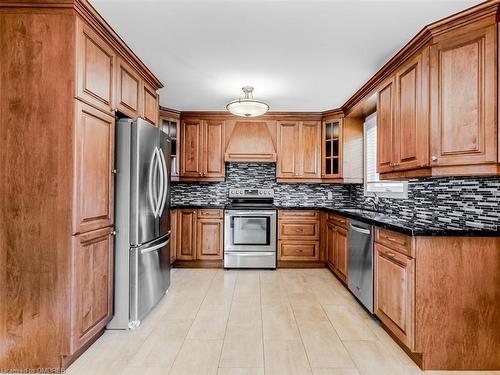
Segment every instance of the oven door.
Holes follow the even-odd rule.
[[[238,251],[245,252],[263,252],[276,251],[276,210],[225,210],[225,237],[224,250],[232,252]]]

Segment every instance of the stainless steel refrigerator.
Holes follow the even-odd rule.
[[[114,316],[108,325],[107,329],[133,329],[139,326],[141,322],[165,294],[170,284],[170,258],[169,251],[170,233],[169,229],[170,175],[170,140],[164,132],[144,120],[121,119],[117,122],[116,139],[116,167],[117,171],[115,191],[115,223],[116,227],[114,285]]]

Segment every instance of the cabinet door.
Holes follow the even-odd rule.
[[[431,122],[432,136],[431,140],[432,160],[431,165],[436,166],[467,165],[493,162],[497,162],[497,123],[496,116],[497,96],[496,87],[497,83],[496,60],[496,24],[487,28],[469,32],[464,35],[448,36],[441,41],[431,46]]]
[[[195,178],[202,176],[202,120],[196,119],[182,120],[181,133],[181,157],[180,161],[181,167],[180,177]]]
[[[335,267],[335,257],[334,257],[336,241],[335,238],[336,231],[335,233],[335,227],[332,223],[328,222],[326,224],[326,240],[325,238],[326,254],[327,260],[329,267],[333,270]]]
[[[333,120],[328,120],[323,122],[322,129],[322,142],[321,140],[322,148],[322,172],[321,174],[322,178],[340,178],[342,175],[342,119],[335,119]]]
[[[393,150],[394,140],[394,110],[395,84],[394,79],[391,79],[381,87],[377,94],[377,172],[380,173],[389,172],[393,170],[394,154]]]
[[[223,251],[223,219],[199,219],[197,223],[197,259],[202,260],[217,260],[222,259]]]
[[[176,259],[177,229],[177,209],[176,211],[175,209],[170,211],[170,227],[171,229],[169,249],[170,251],[170,264],[174,263]]]
[[[298,176],[300,168],[299,169],[300,155],[301,151],[299,147],[299,122],[278,122],[278,148],[277,152],[278,156],[277,171],[277,178],[293,178]]]
[[[301,151],[301,157],[299,176],[306,178],[317,179],[321,178],[321,123],[315,121],[301,122],[300,129],[300,143],[299,147]]]
[[[178,209],[177,224],[177,237],[176,241],[177,251],[177,260],[192,260],[196,259],[196,231],[197,211],[193,209]]]
[[[142,114],[141,114],[144,119],[155,125],[158,125],[159,113],[158,96],[155,90],[145,82],[142,82]]]
[[[334,256],[335,270],[338,276],[345,282],[347,282],[348,264],[348,242],[347,231],[340,227],[336,227],[334,251]]]
[[[73,233],[81,233],[108,226],[113,225],[114,151],[114,142],[115,118],[78,101],[76,107],[77,119],[75,129],[75,168],[74,191]]]
[[[396,75],[396,118],[394,122],[394,154],[395,170],[405,170],[428,166],[429,162],[429,122],[428,118],[429,98],[429,53],[427,47],[423,52],[400,69]]]
[[[220,178],[225,176],[224,149],[224,121],[218,120],[208,120],[204,122],[204,128],[203,165],[203,177],[212,178]]]
[[[375,262],[375,285],[374,289],[375,299],[375,313],[390,330],[397,337],[407,346],[412,350],[413,344],[414,304],[414,260],[384,246],[376,243],[375,247],[376,251]]]
[[[119,58],[117,58],[116,91],[116,109],[131,118],[135,118],[139,117],[139,106],[140,98],[141,80],[137,72],[134,71],[129,65]]]
[[[113,247],[112,228],[104,228],[73,237],[73,273],[72,296],[71,352],[73,353],[91,339],[103,329],[112,316],[112,302],[113,284],[112,280],[113,260]]]
[[[78,21],[77,74],[77,96],[100,109],[110,113],[112,112],[113,98],[114,72],[114,64],[115,54],[111,47],[89,27],[81,21]]]

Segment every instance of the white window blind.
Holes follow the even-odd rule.
[[[395,198],[399,198],[403,199],[407,198],[407,182],[391,181],[380,181],[377,171],[377,128],[376,113],[367,118],[364,124],[365,166],[365,179],[364,192],[367,196],[375,194],[382,197]]]

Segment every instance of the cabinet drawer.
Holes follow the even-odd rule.
[[[295,220],[291,221],[279,220],[279,239],[290,239],[311,240],[315,240],[319,239],[319,221],[303,221]]]
[[[412,237],[396,232],[380,228],[376,228],[376,233],[375,237],[375,241],[386,246],[401,253],[409,256],[414,257],[412,246]]]
[[[222,218],[223,216],[223,210],[221,209],[199,209],[198,212],[198,218]]]
[[[346,229],[347,227],[347,218],[336,214],[328,213],[327,220],[333,223]]]
[[[296,218],[309,219],[313,219],[315,220],[319,218],[319,212],[315,210],[280,210],[279,213],[279,218]]]
[[[319,241],[279,241],[279,260],[319,260]]]

